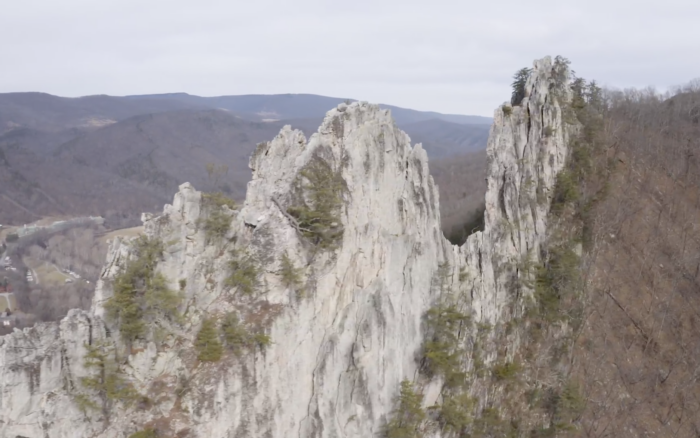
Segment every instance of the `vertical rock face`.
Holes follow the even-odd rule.
[[[488,145],[489,160],[485,231],[473,234],[462,247],[452,247],[441,235],[437,190],[429,174],[426,152],[395,126],[388,111],[362,102],[331,109],[317,133],[309,139],[286,126],[274,140],[259,145],[250,162],[253,173],[245,203],[239,210],[222,209],[232,223],[226,236],[212,243],[201,226],[207,213],[201,194],[185,183],[160,216],[144,215],[145,233],[164,242],[165,250],[158,268],[174,290],[184,290],[183,323],[168,326],[168,335],[136,341],[129,350],[119,341],[119,328],[104,320],[104,303],[112,296],[111,281],[123,268],[131,255],[131,242],[114,240],[90,312],[72,311],[62,322],[45,324],[0,338],[0,437],[122,437],[146,428],[159,429],[164,436],[193,437],[378,437],[392,410],[400,381],[417,376],[423,338],[422,318],[436,299],[435,278],[439,265],[451,266],[451,287],[468,291],[475,319],[496,322],[505,315],[508,282],[516,272],[513,263],[531,252],[534,258],[547,230],[548,194],[565,159],[567,139],[558,105],[549,96],[556,71],[548,58],[537,62],[525,88],[528,97],[507,116],[498,109]],[[84,375],[85,345],[99,342],[115,345],[122,374],[147,401],[125,406],[115,402],[107,412],[80,412],[74,397]],[[342,186],[337,222],[329,226],[343,236],[326,249],[314,245],[288,210],[309,196],[303,189],[310,164],[319,160]],[[236,312],[251,329],[263,330],[272,339],[268,348],[237,354],[227,351],[219,362],[198,362],[192,343],[204,317],[219,319],[230,312]],[[244,252],[259,266],[258,287],[249,295],[226,282],[230,261]],[[285,254],[300,273],[304,285],[300,289],[287,287],[282,277]],[[427,404],[437,399],[429,394]]]
[[[518,274],[516,265],[527,257],[536,262],[540,256],[540,247],[547,235],[547,218],[557,174],[564,166],[568,151],[569,133],[562,119],[562,110],[554,96],[558,94],[560,99],[567,99],[569,91],[561,77],[569,77],[565,67],[553,65],[548,57],[535,62],[525,88],[525,99],[517,106],[505,105],[494,112],[494,120],[487,147],[488,161],[484,232],[471,235],[463,246],[453,248],[456,267],[461,267],[470,273],[471,284],[463,287],[470,287],[473,300],[472,307],[478,320],[496,322],[503,317],[504,306],[508,303],[509,286]]]

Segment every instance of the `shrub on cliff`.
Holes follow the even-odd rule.
[[[536,272],[534,297],[536,301],[536,306],[534,310],[540,319],[549,323],[567,319],[570,315],[561,309],[562,303],[577,296],[582,286],[581,281],[580,258],[573,248],[571,243],[567,243],[549,249],[549,258],[544,265],[539,267]]]
[[[231,217],[223,211],[223,207],[225,206],[231,209],[235,208],[235,201],[229,198],[222,193],[218,192],[216,193],[203,193],[201,206],[208,210],[208,214],[204,220],[203,227],[204,228],[207,242],[210,242],[221,239],[230,231]]]
[[[453,293],[450,281],[452,273],[452,267],[446,262],[439,265],[433,282],[440,300],[428,310],[425,316],[425,324],[427,331],[423,345],[423,352],[422,371],[430,377],[440,375],[445,379],[445,387],[450,388],[460,386],[464,381],[466,374],[461,370],[465,351],[462,340],[472,322],[469,315],[461,311],[456,294]],[[466,277],[466,272],[460,272],[460,277]]]
[[[295,267],[289,256],[285,253],[282,257],[281,264],[281,272],[282,282],[284,286],[293,290],[300,294],[301,286],[302,282],[301,275],[301,269]]]
[[[532,69],[528,68],[523,68],[518,70],[513,77],[514,80],[512,84],[512,92],[511,103],[514,107],[520,105],[522,101],[525,97],[525,89],[527,81]]]
[[[229,274],[225,281],[225,286],[238,288],[239,291],[246,295],[250,295],[255,292],[259,285],[259,270],[258,265],[253,257],[244,252],[232,251],[232,259],[228,264]]]
[[[426,415],[422,408],[423,394],[416,391],[412,383],[408,379],[401,382],[400,393],[397,399],[397,406],[392,415],[392,418],[386,426],[385,435],[386,438],[418,438],[423,437],[422,428]]]
[[[426,316],[426,324],[430,333],[424,344],[425,372],[429,375],[442,375],[445,379],[447,384],[455,383],[464,379],[464,374],[461,370],[463,351],[460,342],[459,332],[463,333],[470,321],[469,316],[459,311],[454,304],[443,302],[429,309]]]
[[[99,409],[101,404],[102,412],[107,413],[112,402],[121,402],[128,405],[135,400],[138,395],[131,384],[123,377],[113,358],[114,351],[108,344],[101,342],[84,345],[87,351],[83,359],[83,366],[88,371],[87,375],[79,380],[82,391],[74,394],[74,400],[83,413],[89,409]]]
[[[226,346],[237,355],[241,354],[243,349],[249,349],[257,347],[264,348],[270,344],[270,337],[263,333],[252,333],[241,324],[237,315],[233,312],[226,315],[223,320],[221,326],[221,330]]]
[[[150,429],[145,429],[134,433],[129,436],[129,438],[157,438],[158,436],[157,432],[153,429],[148,428]]]
[[[203,227],[205,232],[206,240],[209,243],[224,238],[230,229],[231,217],[222,211],[217,209],[209,213],[209,214],[204,221]]]
[[[571,382],[567,382],[560,390],[550,391],[544,402],[546,409],[550,416],[551,420],[550,429],[556,432],[564,432],[574,430],[573,424],[585,408],[586,402],[577,385]]]
[[[149,323],[159,318],[163,318],[178,322],[180,316],[177,309],[182,299],[181,294],[170,289],[165,278],[160,274],[155,272],[156,265],[160,261],[163,250],[163,243],[159,239],[142,236],[133,243],[133,251],[137,257],[128,261],[124,270],[115,277],[113,284],[113,296],[106,301],[105,305],[106,315],[108,320],[117,324],[122,338],[126,342],[130,344],[135,340],[146,335]]]
[[[202,193],[202,204],[207,207],[212,208],[220,208],[225,205],[231,209],[234,209],[236,205],[235,201],[219,191],[214,193]]]
[[[300,201],[295,205],[288,208],[286,212],[296,220],[298,229],[303,235],[321,248],[333,248],[342,236],[343,232],[339,215],[342,205],[342,195],[345,185],[340,173],[332,169],[328,162],[316,155],[300,172],[295,181],[295,185],[300,193]]]
[[[198,353],[198,358],[200,361],[211,362],[215,362],[220,360],[223,352],[222,346],[217,334],[216,327],[214,320],[208,318],[204,320],[195,340],[195,347]]]
[[[520,364],[516,362],[507,362],[495,365],[492,371],[493,377],[498,381],[504,381],[511,380],[515,379],[517,375],[521,370]]]
[[[467,392],[454,395],[447,394],[443,397],[443,401],[439,411],[438,421],[444,431],[456,434],[456,436],[461,436],[461,434],[473,421],[473,417],[472,412],[475,405],[475,400]]]
[[[578,182],[573,174],[564,168],[557,176],[551,206],[554,213],[560,212],[568,204],[578,200],[580,196]]]

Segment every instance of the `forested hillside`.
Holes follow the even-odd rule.
[[[597,134],[600,145],[583,180],[585,187],[601,179],[600,171],[607,166],[612,170],[605,181],[605,194],[589,213],[593,241],[588,255],[585,319],[573,350],[573,374],[581,383],[588,404],[581,417],[581,436],[642,436],[695,437],[700,432],[700,385],[698,373],[700,364],[700,190],[700,83],[695,82],[664,96],[649,89],[607,93],[603,120]]]
[[[486,191],[486,150],[450,157],[430,161],[430,172],[439,188],[440,200],[441,222],[444,235],[454,244],[462,244],[468,235],[483,228],[484,198]]]

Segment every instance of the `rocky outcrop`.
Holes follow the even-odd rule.
[[[548,194],[566,157],[567,134],[558,104],[550,97],[556,72],[548,58],[536,62],[526,88],[526,99],[508,115],[498,109],[488,144],[489,163],[485,230],[471,235],[463,247],[453,247],[443,238],[440,227],[438,192],[429,174],[426,152],[395,126],[389,112],[365,103],[342,104],[329,112],[317,133],[307,140],[301,132],[285,127],[274,140],[259,145],[249,163],[254,173],[242,208],[222,210],[232,221],[226,236],[213,242],[207,238],[202,222],[208,213],[201,194],[185,183],[160,216],[144,215],[145,234],[160,239],[166,247],[157,269],[169,282],[170,289],[184,291],[182,324],[161,323],[163,331],[126,347],[119,339],[119,327],[105,321],[104,304],[112,295],[111,281],[123,268],[132,253],[130,241],[113,240],[90,312],[73,311],[60,323],[44,324],[0,338],[0,437],[123,437],[150,426],[168,437],[378,437],[392,410],[400,381],[417,376],[424,330],[422,317],[439,296],[435,280],[439,267],[449,266],[449,286],[467,293],[475,320],[495,322],[507,317],[508,287],[520,259],[530,252],[535,257],[547,231]],[[81,411],[74,397],[84,369],[85,346],[99,342],[114,345],[121,372],[142,397],[129,407],[116,402],[106,411]],[[325,249],[314,244],[289,208],[309,201],[308,173],[318,159],[341,186],[337,220],[329,225],[340,237]],[[192,345],[203,318],[219,318],[235,311],[251,329],[262,330],[273,340],[269,346],[242,354],[226,353],[220,362],[199,362]],[[259,266],[258,287],[250,295],[227,283],[231,260],[245,254]],[[286,287],[282,273],[285,254],[300,273],[303,287]],[[427,389],[426,404],[437,401],[440,391]]]
[[[472,275],[471,294],[474,300],[472,304],[477,320],[495,322],[503,318],[513,277],[518,275],[516,265],[528,257],[535,263],[539,260],[541,246],[547,236],[547,218],[557,174],[563,167],[566,161],[571,128],[563,122],[562,109],[553,94],[558,93],[561,99],[566,99],[569,92],[565,82],[557,77],[568,75],[564,66],[554,66],[549,58],[535,61],[533,70],[527,82],[524,99],[517,107],[506,104],[494,112],[494,120],[487,147],[488,161],[484,232],[471,235],[463,246],[453,248],[456,267],[465,267]]]

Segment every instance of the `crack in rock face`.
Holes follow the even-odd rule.
[[[417,376],[424,334],[423,317],[440,295],[434,283],[440,265],[449,266],[448,287],[467,293],[475,321],[499,322],[507,301],[508,264],[540,245],[546,233],[548,202],[537,205],[523,201],[538,191],[550,192],[566,157],[567,134],[558,105],[547,97],[552,79],[551,59],[536,60],[522,104],[507,116],[496,110],[488,144],[488,182],[484,232],[473,233],[460,248],[449,244],[440,231],[438,191],[429,172],[426,152],[395,125],[388,110],[366,103],[342,104],[328,112],[318,131],[309,138],[286,125],[272,141],[260,144],[249,161],[253,174],[243,206],[220,209],[228,225],[220,239],[207,239],[205,223],[211,212],[204,206],[202,194],[186,182],[160,215],[143,215],[145,234],[162,242],[165,248],[156,268],[173,291],[182,291],[182,322],[158,320],[155,328],[127,347],[121,340],[119,326],[106,317],[104,306],[113,295],[113,281],[135,256],[131,239],[113,239],[90,312],[72,310],[61,322],[41,324],[0,338],[0,437],[122,437],[146,428],[156,429],[164,436],[193,437],[366,437],[379,435],[392,412],[401,380]],[[75,398],[83,378],[92,374],[85,366],[86,345],[100,342],[113,347],[120,373],[139,395],[137,403],[108,402],[104,410],[82,412]],[[199,362],[193,344],[205,317],[219,321],[234,313],[248,331],[269,336],[269,345],[236,352],[226,347],[219,362]],[[251,294],[231,279],[231,266],[255,265]],[[426,404],[437,401],[439,383],[426,385]],[[299,278],[292,283],[289,279],[290,265]],[[543,127],[554,127],[552,136],[543,136]]]

